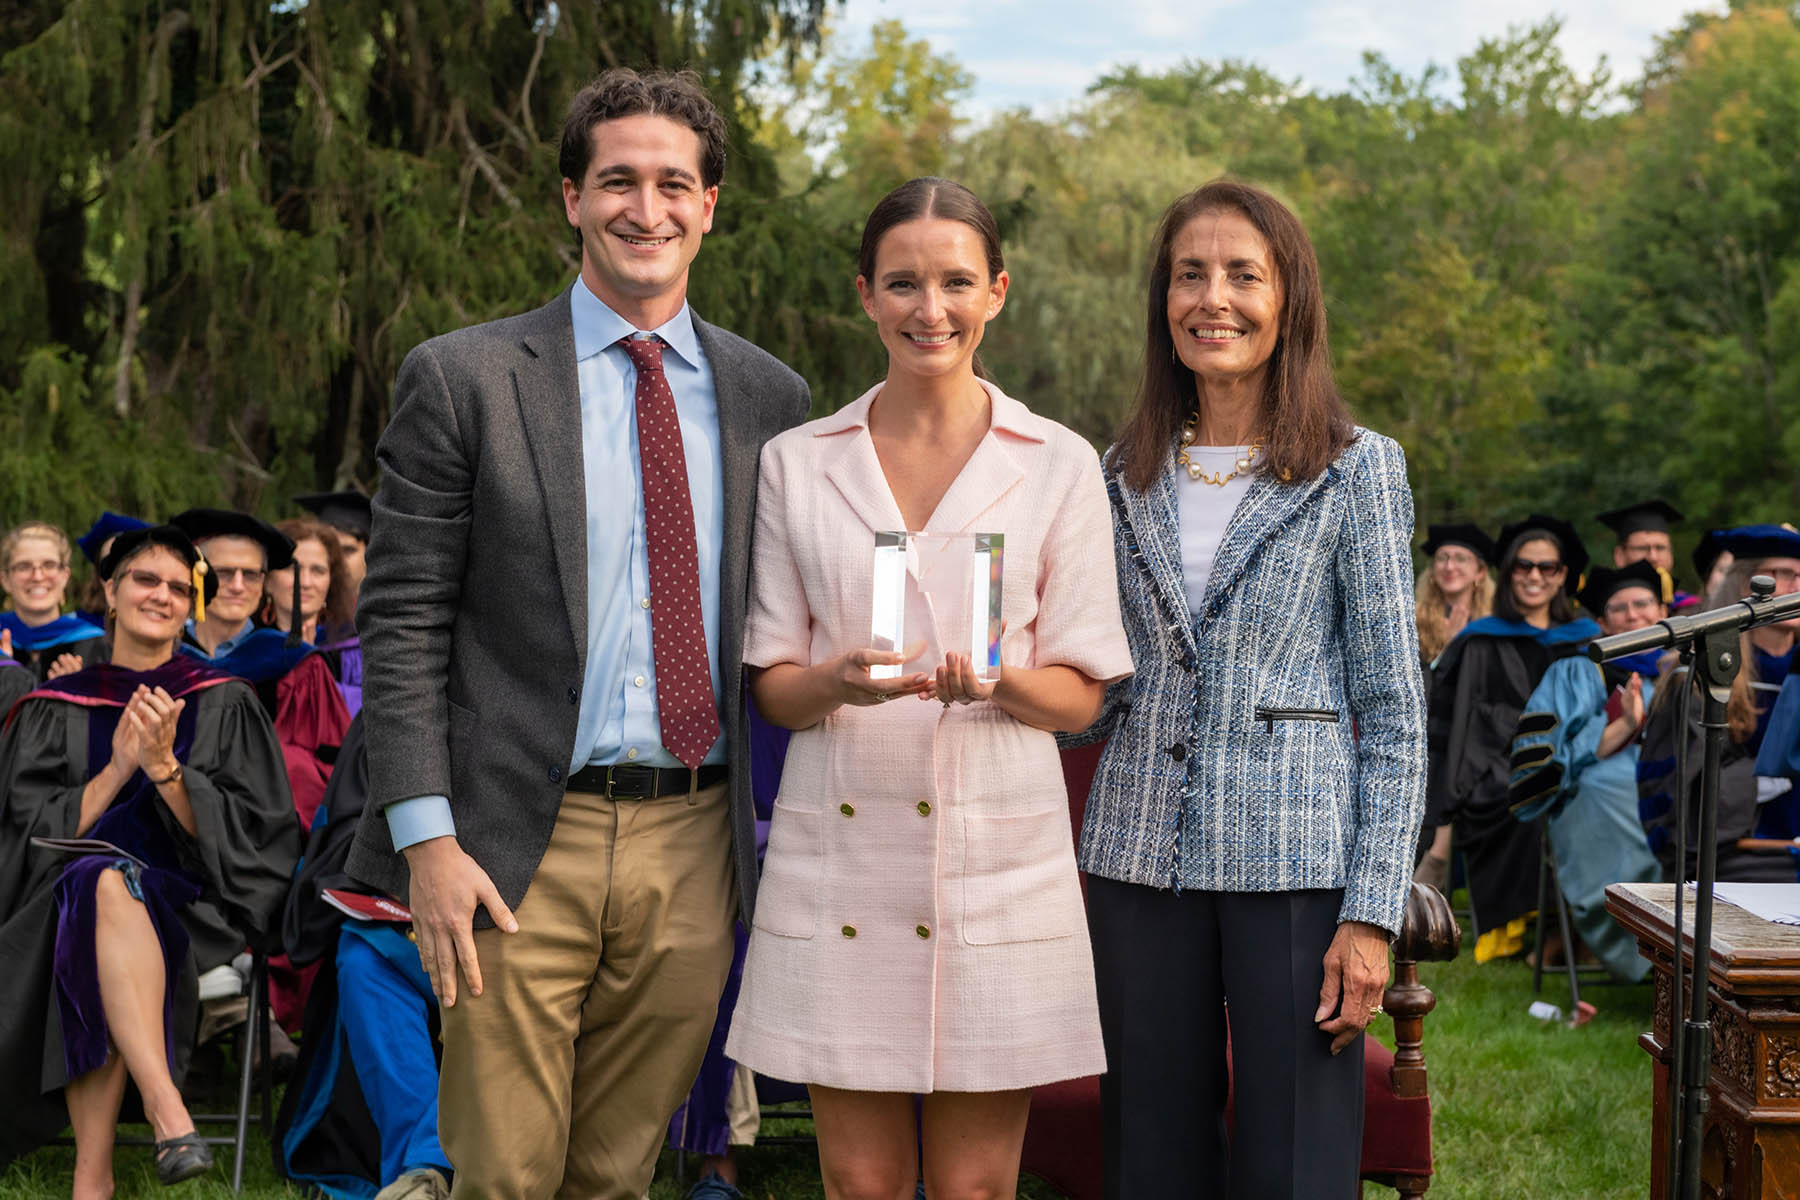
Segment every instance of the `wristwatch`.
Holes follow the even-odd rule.
[[[152,783],[159,787],[177,782],[181,780],[183,772],[182,764],[178,761],[169,775],[160,779],[151,779]]]

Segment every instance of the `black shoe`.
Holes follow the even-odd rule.
[[[159,1182],[166,1186],[179,1183],[210,1171],[213,1165],[213,1158],[209,1147],[195,1131],[155,1143],[155,1168]]]

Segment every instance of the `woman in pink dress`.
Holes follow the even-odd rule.
[[[1008,291],[993,215],[963,186],[941,179],[916,179],[883,198],[865,224],[856,287],[890,355],[886,379],[837,413],[777,436],[763,450],[746,658],[759,711],[794,732],[781,785],[728,1054],[761,1073],[810,1085],[827,1196],[900,1200],[913,1194],[922,1137],[924,1182],[930,1197],[1014,1195],[1031,1087],[1104,1069],[1093,972],[1054,731],[1084,729],[1097,714],[1105,685],[1131,671],[1107,554],[1111,520],[1094,450],[1076,434],[1031,412],[983,377],[975,351]],[[871,649],[874,533],[893,530],[1004,533],[1002,669],[996,682],[979,681],[968,657],[950,652],[941,663],[904,662],[909,674],[876,680],[869,668],[903,663],[904,654]]]

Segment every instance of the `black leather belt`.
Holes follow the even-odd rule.
[[[637,800],[689,795],[724,782],[729,769],[722,765],[702,766],[696,772],[685,768],[661,768],[632,764],[617,764],[609,766],[590,765],[579,770],[568,779],[567,790],[602,795],[615,800],[633,799]]]

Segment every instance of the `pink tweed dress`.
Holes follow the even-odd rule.
[[[727,1045],[729,1057],[776,1078],[859,1091],[1009,1091],[1104,1070],[1093,970],[1058,751],[1051,734],[1022,724],[992,704],[952,705],[910,699],[874,707],[844,707],[792,738],[775,810],[742,986]],[[1004,533],[1003,660],[1009,666],[1068,665],[1101,682],[1123,678],[1132,668],[1118,609],[1109,510],[1096,454],[1081,437],[984,384],[991,397],[992,425],[926,525],[929,531]],[[763,450],[745,660],[751,666],[821,661],[870,643],[873,533],[905,528],[876,457],[866,420],[879,386],[835,414],[777,436]]]

